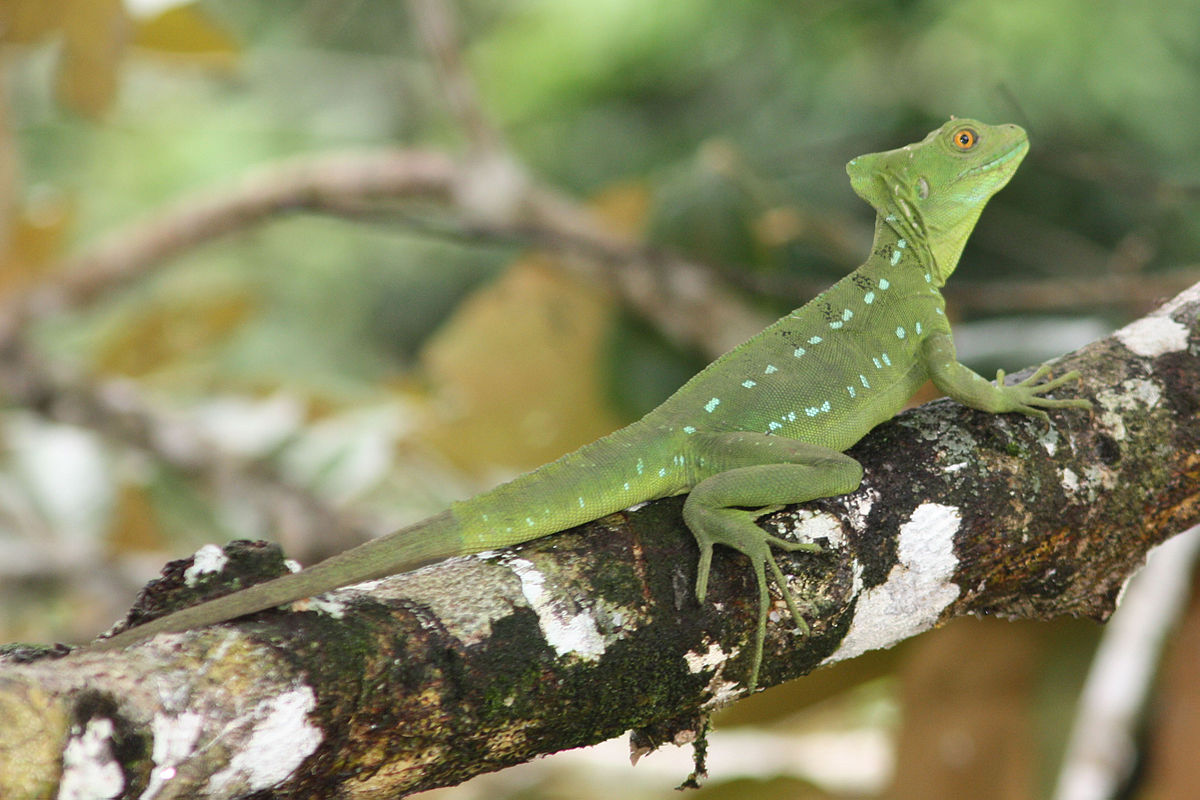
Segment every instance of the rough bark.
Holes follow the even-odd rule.
[[[742,694],[757,610],[751,573],[740,556],[720,554],[706,605],[694,599],[696,547],[679,520],[679,498],[656,502],[511,551],[461,558],[213,628],[163,637],[119,653],[12,651],[0,663],[0,797],[51,798],[82,782],[120,797],[393,798],[638,728],[641,743],[694,736],[705,712]],[[1149,549],[1200,519],[1200,284],[1153,314],[1060,361],[1055,371],[1078,369],[1086,376],[1078,393],[1095,401],[1094,412],[1056,411],[1049,426],[1029,418],[980,414],[945,400],[931,403],[881,426],[851,452],[867,469],[863,486],[852,495],[780,511],[764,521],[785,535],[817,540],[825,551],[780,558],[811,627],[810,636],[796,634],[777,602],[760,683],[769,686],[873,648],[888,646],[954,617],[973,613],[1042,619],[1066,613],[1104,620]],[[242,583],[208,555],[176,566],[158,589],[187,596],[187,584]]]

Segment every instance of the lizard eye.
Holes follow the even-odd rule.
[[[978,135],[973,129],[964,127],[959,129],[953,134],[952,141],[955,147],[961,151],[967,151],[972,149],[978,142]]]

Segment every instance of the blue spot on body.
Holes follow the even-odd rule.
[[[932,279],[932,275],[928,272],[924,274],[924,277],[927,283],[931,283]]]
[[[770,374],[779,370],[773,365],[768,364],[763,372],[766,374]]]
[[[847,386],[846,389],[848,393],[851,398],[856,398],[856,393],[854,386]]]
[[[922,332],[922,326],[920,322],[916,322],[915,325],[915,333],[919,336]]]
[[[864,375],[860,374],[859,376],[861,384],[862,384],[863,388],[867,389],[871,388],[867,380]]]
[[[683,426],[683,431],[687,434],[692,434],[696,432],[696,427],[690,426]]]
[[[886,365],[891,366],[892,363],[886,352],[885,352],[880,355]]]
[[[848,308],[843,311],[842,317],[843,321],[849,321],[853,316],[853,312]]]
[[[868,305],[872,304],[875,298],[875,295],[873,291],[869,291],[863,296],[864,303]]]
[[[882,365],[879,359],[880,358],[872,358],[873,362],[876,369],[881,369]]]
[[[720,403],[720,399],[715,397],[707,402],[704,407],[707,413],[712,413],[715,409]]]
[[[897,249],[893,251],[890,261],[892,266],[896,266],[900,262],[902,255],[901,251]]]
[[[843,321],[836,321],[828,323],[831,329],[840,329],[843,325]]]
[[[803,356],[807,352],[803,347],[797,347],[793,352],[794,357],[799,358]]]
[[[825,412],[829,412],[831,409],[831,402],[827,400],[823,402],[821,407],[821,411]]]
[[[771,421],[768,425],[769,431],[772,431],[783,428],[781,424],[775,421]]]
[[[903,249],[908,245],[905,239],[902,238],[897,241],[897,249]]]
[[[895,332],[897,338],[901,339],[905,338],[906,334],[905,330],[902,326],[898,326]]]
[[[661,468],[658,472],[659,477],[664,477],[667,473],[666,468]]]
[[[821,337],[817,336],[813,336],[808,339],[808,344],[813,345],[818,344],[823,341]]]
[[[889,281],[885,278],[880,278],[878,285],[881,290],[887,290],[890,286]]]
[[[583,497],[582,496],[578,498],[578,503],[580,508],[584,508],[585,506],[585,502]]]
[[[746,388],[752,388],[757,385],[755,381],[749,379],[742,382],[742,386]]]
[[[636,468],[637,474],[641,475],[644,471],[644,462],[641,458],[637,461]]]

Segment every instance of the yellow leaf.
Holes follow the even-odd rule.
[[[66,0],[0,0],[0,41],[29,44],[36,41],[61,27]]]
[[[238,329],[251,315],[255,305],[249,294],[225,291],[206,296],[166,300],[138,309],[135,316],[105,338],[96,355],[96,367],[102,372],[138,377],[204,356]]]
[[[118,491],[108,534],[105,539],[108,550],[115,555],[141,551],[161,551],[165,549],[164,537],[152,502],[144,488],[140,486],[122,485]]]
[[[199,61],[207,65],[227,69],[234,67],[240,49],[231,32],[224,28],[194,5],[183,5],[168,9],[152,17],[136,22],[133,45],[161,54],[184,57],[190,61]]]
[[[640,180],[630,180],[610,184],[589,200],[588,206],[608,229],[616,233],[629,236],[642,236],[648,218],[652,200],[651,194],[645,182]]]
[[[64,36],[63,51],[58,67],[56,90],[58,100],[62,105],[90,118],[98,118],[108,109],[116,95],[117,73],[129,36],[129,22],[121,0],[72,0],[64,11],[62,23]]]
[[[7,249],[0,255],[0,298],[30,286],[45,273],[62,251],[73,220],[74,205],[61,195],[47,196],[40,201],[19,211],[7,235],[8,241]]]
[[[430,342],[421,357],[441,416],[431,421],[422,436],[456,465],[481,471],[522,469],[541,464],[618,427],[622,423],[607,403],[603,353],[616,307],[605,293],[570,276],[545,257],[529,256],[518,261],[496,282],[468,299]]]

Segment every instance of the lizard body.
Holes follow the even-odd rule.
[[[687,493],[683,518],[701,546],[696,595],[704,601],[714,545],[722,544],[748,555],[758,581],[759,620],[748,688],[756,687],[770,601],[766,572],[770,571],[798,628],[807,629],[771,552],[818,549],[769,535],[754,522],[766,509],[854,491],[863,477],[860,465],[843,452],[876,425],[894,416],[927,378],[960,403],[992,413],[1018,412],[1046,419],[1044,408],[1090,407],[1085,400],[1055,400],[1041,395],[1079,377],[1076,372],[1043,382],[1045,367],[1023,382],[1005,387],[1001,371],[995,385],[958,363],[940,288],[948,278],[986,201],[1008,182],[1029,147],[1024,130],[1014,125],[991,126],[971,120],[952,120],[914,145],[852,159],[847,168],[854,190],[878,211],[873,246],[867,262],[817,297],[712,363],[644,418],[574,452],[421,522],[367,543],[306,569],[169,615],[95,643],[97,648],[117,648],[158,633],[204,626],[358,582],[400,572],[441,559],[534,540],[655,498]]]

